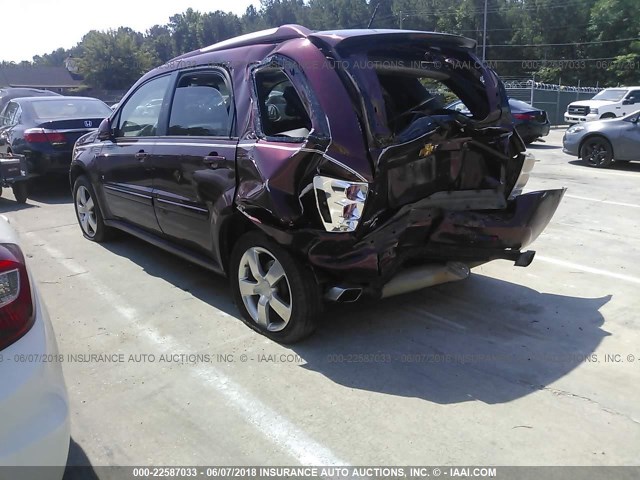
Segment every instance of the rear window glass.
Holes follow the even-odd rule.
[[[347,60],[343,63],[361,91],[367,116],[375,138],[383,145],[397,137],[406,138],[407,129],[418,118],[430,115],[452,114],[447,107],[459,101],[467,108],[464,114],[478,120],[486,118],[493,108],[490,104],[485,83],[495,84],[497,78],[465,49],[441,46],[436,48],[429,42],[411,41],[401,39],[379,43],[373,46],[362,44],[345,48],[340,52]]]
[[[84,99],[59,99],[54,100],[32,101],[31,104],[35,116],[40,119],[67,118],[103,118],[108,117],[111,113],[111,109],[100,100]]]

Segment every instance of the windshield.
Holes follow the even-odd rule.
[[[63,99],[32,101],[31,105],[34,111],[35,116],[40,119],[77,118],[106,118],[112,113],[111,109],[101,101],[96,99],[75,99],[63,98]]]
[[[621,100],[627,91],[623,89],[608,89],[600,92],[592,98],[595,100],[599,100],[612,101],[616,102]]]

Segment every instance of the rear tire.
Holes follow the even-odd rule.
[[[26,181],[22,181],[16,183],[12,185],[13,194],[17,202],[21,204],[25,204],[28,198],[28,186]]]
[[[315,328],[317,318],[322,308],[320,290],[311,271],[302,265],[282,247],[259,232],[249,232],[240,237],[233,250],[230,261],[229,274],[230,283],[235,302],[241,312],[242,320],[251,328],[277,342],[285,344],[297,342],[311,334]]]
[[[73,191],[74,204],[76,215],[84,237],[92,241],[100,243],[109,239],[112,235],[112,230],[104,224],[104,219],[101,211],[93,188],[90,182],[86,176],[82,175],[75,180]]]
[[[585,140],[580,150],[580,156],[585,163],[590,166],[596,168],[608,168],[613,162],[613,150],[609,141],[602,137],[597,136],[588,138]]]

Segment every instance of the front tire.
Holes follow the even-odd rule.
[[[77,218],[83,234],[86,239],[99,243],[109,239],[111,235],[111,229],[105,225],[103,216],[96,198],[95,192],[90,182],[86,176],[82,175],[77,178],[74,184],[73,191],[74,204]]]
[[[580,156],[589,166],[597,168],[608,168],[613,162],[613,150],[609,141],[602,137],[592,137],[587,139],[586,139],[580,150]]]
[[[310,335],[315,329],[317,317],[322,307],[320,291],[312,273],[302,265],[283,248],[259,232],[249,232],[241,237],[234,248],[231,257],[229,271],[229,278],[235,301],[242,314],[242,319],[249,327],[279,343],[294,343]]]

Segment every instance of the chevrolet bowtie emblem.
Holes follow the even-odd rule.
[[[430,143],[428,143],[424,145],[424,147],[420,150],[419,155],[419,157],[426,157],[432,154],[435,149],[434,145]]]

